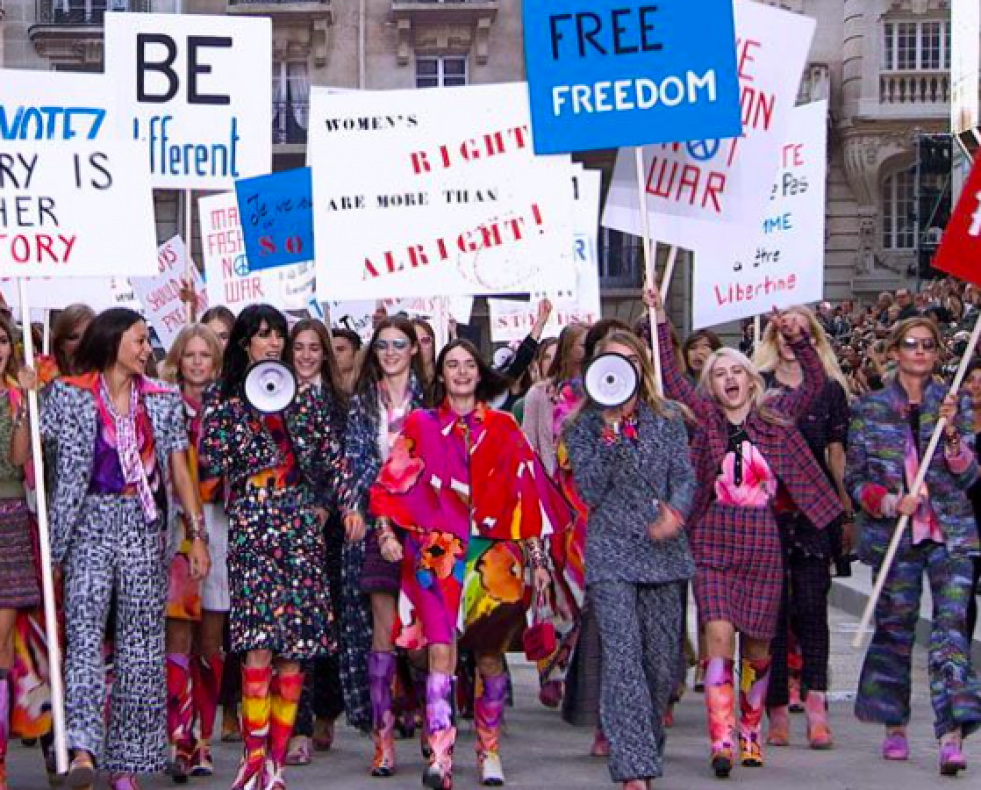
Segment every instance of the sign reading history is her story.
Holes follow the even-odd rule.
[[[136,144],[119,133],[112,87],[102,75],[74,74],[41,71],[1,70],[0,75],[0,277],[57,278],[150,274],[157,268],[152,195],[147,167]]]
[[[762,223],[755,234],[719,233],[706,223],[704,229],[705,239],[694,255],[693,288],[693,330],[767,313],[774,307],[781,308],[822,300],[824,285],[825,211],[827,160],[827,101],[822,101],[794,108],[780,155],[779,167]]]
[[[525,85],[498,84],[426,91],[382,91],[334,94],[325,89],[312,89],[308,157],[313,173],[318,298],[322,301],[417,296],[458,296],[528,291],[558,283],[571,255],[571,192],[568,157],[537,157],[533,154]]]
[[[554,0],[522,3],[525,61],[528,77],[535,149],[540,154],[589,150],[698,139],[733,137],[740,133],[740,113],[735,56],[732,0],[622,0],[616,3],[597,4],[594,0]]]
[[[126,132],[141,143],[149,162],[154,187],[184,189],[230,189],[235,179],[269,173],[272,156],[272,59],[271,20],[267,18],[168,14],[110,13],[105,18],[105,73],[117,90],[119,106],[127,115],[123,122]]]

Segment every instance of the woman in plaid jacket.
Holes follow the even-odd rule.
[[[699,483],[688,525],[696,572],[693,589],[706,640],[705,695],[713,768],[718,776],[728,776],[733,762],[733,738],[730,725],[734,710],[733,669],[736,633],[741,634],[740,753],[743,766],[763,765],[760,730],[770,671],[770,641],[775,636],[783,574],[782,550],[772,506],[779,488],[818,529],[822,529],[841,513],[841,504],[794,424],[826,381],[823,367],[797,315],[785,312],[777,319],[779,331],[793,348],[803,370],[803,383],[798,389],[767,398],[761,375],[744,355],[727,347],[713,353],[704,365],[699,388],[695,388],[678,365],[670,344],[670,330],[657,293],[649,292],[646,299],[657,308],[665,395],[688,406],[696,415],[691,438],[692,459]]]

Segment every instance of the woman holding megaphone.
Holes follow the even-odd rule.
[[[680,368],[671,350],[670,331],[658,291],[648,290],[644,300],[656,310],[665,393],[688,406],[695,415],[690,447],[699,483],[688,527],[696,566],[693,589],[706,642],[704,677],[712,767],[718,776],[729,776],[734,760],[732,721],[735,704],[733,674],[736,634],[741,636],[739,747],[743,766],[759,767],[764,764],[760,732],[770,672],[770,643],[776,632],[783,577],[782,549],[773,507],[780,488],[816,529],[823,529],[842,513],[840,502],[795,424],[827,380],[823,367],[798,315],[790,312],[775,315],[774,322],[800,363],[803,379],[798,389],[766,395],[762,376],[746,356],[728,347],[714,352],[705,361],[697,389]]]
[[[223,372],[216,398],[205,403],[198,468],[203,479],[223,477],[228,494],[229,536],[228,567],[231,604],[229,619],[232,652],[243,654],[242,724],[245,754],[233,786],[236,790],[277,790],[284,787],[282,771],[303,684],[301,665],[333,651],[330,598],[323,527],[327,513],[319,505],[319,492],[335,489],[342,456],[341,442],[324,409],[318,407],[309,388],[290,398],[295,382],[289,369],[275,365],[282,357],[287,333],[286,318],[271,305],[248,305],[235,321],[223,358]]]
[[[589,399],[564,429],[564,442],[578,494],[589,507],[585,554],[586,583],[600,631],[602,648],[600,713],[603,731],[610,743],[609,767],[612,778],[631,790],[641,790],[662,773],[663,717],[676,682],[675,666],[680,650],[682,603],[677,584],[691,578],[694,567],[683,527],[695,495],[695,476],[689,458],[682,408],[664,401],[657,393],[651,360],[641,341],[630,332],[615,332],[598,343],[598,354],[586,371],[585,386]]]

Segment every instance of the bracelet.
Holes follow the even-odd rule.
[[[198,513],[186,516],[186,536],[189,541],[201,541],[207,545],[209,541],[207,533],[205,529],[203,514]]]
[[[531,538],[526,541],[529,563],[533,569],[546,569],[548,564],[547,561],[547,556],[540,541],[536,538]]]

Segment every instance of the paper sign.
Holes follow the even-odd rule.
[[[169,14],[112,13],[105,15],[105,75],[116,88],[120,110],[125,110],[121,131],[139,141],[150,166],[154,187],[178,189],[230,189],[235,179],[264,174],[270,171],[272,158],[272,61],[271,20],[267,18]]]
[[[154,328],[163,347],[168,350],[188,319],[187,304],[180,299],[181,289],[187,280],[187,253],[185,245],[180,236],[175,236],[158,248],[158,275],[148,278],[131,278],[130,282],[143,307],[148,321]],[[197,296],[196,315],[200,316],[207,310],[209,305],[202,278],[196,267],[192,265],[190,269],[194,291]]]
[[[794,108],[780,157],[780,165],[761,227],[743,240],[741,234],[709,233],[695,254],[693,276],[693,330],[770,312],[773,307],[782,308],[819,301],[823,298],[827,159],[827,102],[822,101]]]
[[[314,260],[314,249],[312,219],[312,187],[309,167],[236,181],[236,191],[246,250],[252,271]]]
[[[941,239],[941,243],[932,263],[935,268],[968,282],[981,285],[981,158],[977,157]]]
[[[332,326],[349,329],[358,333],[366,343],[370,339],[374,331],[373,318],[376,311],[381,306],[389,317],[402,313],[410,317],[435,318],[439,312],[436,298],[411,298],[401,299],[334,301],[327,303]],[[474,299],[470,297],[447,298],[447,315],[459,324],[468,324],[471,318]]]
[[[313,87],[308,154],[313,176],[318,296],[321,300],[423,296],[457,296],[532,290],[552,283],[569,259],[569,224],[571,196],[568,179],[569,157],[534,157],[524,84],[498,84],[425,91],[375,91],[339,95]]]
[[[0,70],[0,277],[37,277],[66,278],[151,273],[156,269],[152,196],[146,166],[136,145],[118,135],[111,84],[100,75],[34,71]]]
[[[199,208],[206,287],[209,303],[213,306],[222,304],[237,314],[247,305],[255,303],[269,303],[282,310],[305,310],[309,299],[314,295],[314,267],[312,263],[299,264],[258,271],[252,271],[246,252],[235,193],[230,192],[199,198]]]
[[[51,310],[61,310],[73,304],[85,304],[97,312],[113,307],[133,307],[135,301],[126,297],[133,294],[127,278],[90,278],[42,279],[30,279],[28,286],[28,294],[32,309]],[[14,279],[0,279],[0,294],[11,308],[19,311],[20,306],[18,281]]]
[[[739,97],[736,73],[732,0],[622,0],[614,4],[598,4],[593,0],[554,0],[522,3],[525,61],[529,85],[535,149],[539,154],[580,151],[709,138],[732,137],[741,132]]]
[[[981,92],[981,20],[981,4],[976,0],[953,0],[951,7],[951,116],[953,133],[957,134],[974,129],[981,121],[979,110],[979,96]]]
[[[652,237],[661,242],[695,250],[706,235],[706,227],[681,220],[717,223],[722,222],[755,228],[761,218],[779,161],[779,154],[816,24],[811,18],[746,0],[735,0],[736,50],[744,135],[729,139],[713,139],[644,147],[645,185]],[[604,226],[642,236],[634,150],[619,151],[603,217]]]

